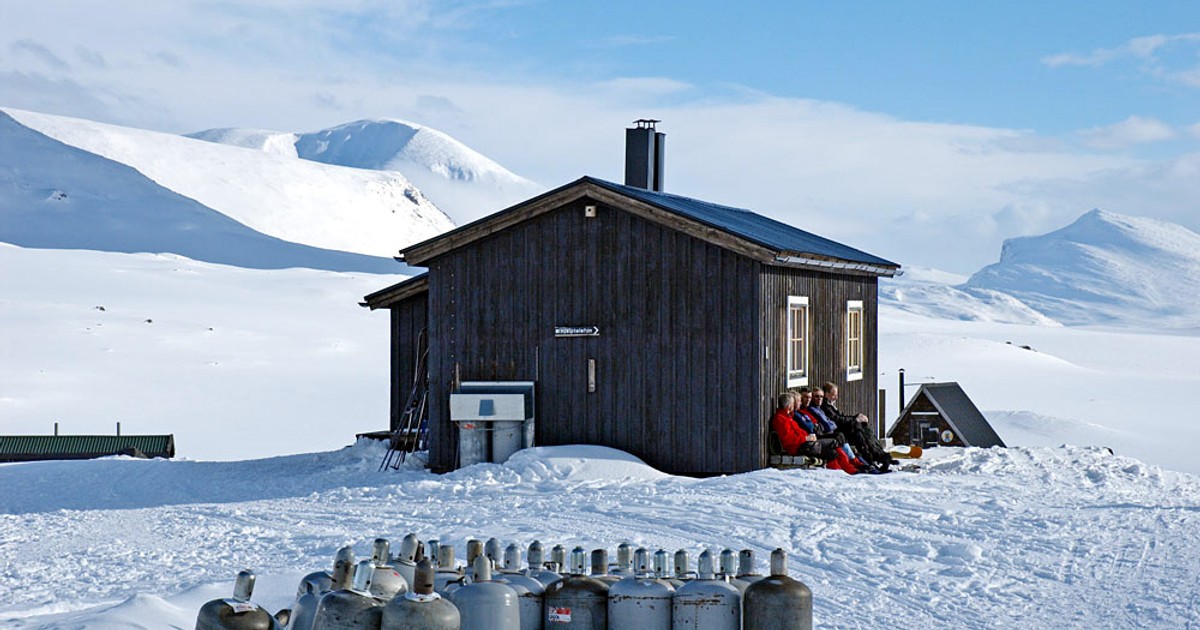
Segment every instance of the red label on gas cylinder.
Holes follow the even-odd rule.
[[[552,607],[548,609],[548,622],[555,623],[571,623],[571,609],[568,607]]]

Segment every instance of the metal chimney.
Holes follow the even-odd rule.
[[[663,190],[665,134],[656,131],[655,124],[661,121],[652,119],[639,119],[634,121],[635,127],[626,129],[626,146],[625,185],[659,192]]]

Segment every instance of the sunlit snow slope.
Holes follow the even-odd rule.
[[[4,111],[19,123],[62,143],[130,167],[159,186],[216,211],[263,234],[316,247],[391,257],[403,246],[435,236],[453,227],[453,222],[429,201],[415,185],[398,172],[364,170],[301,160],[280,153],[214,143],[186,137],[10,109]],[[29,166],[12,177],[18,182],[34,176],[48,177]],[[114,185],[104,196],[118,195],[123,187]],[[144,211],[156,211],[150,205]]]

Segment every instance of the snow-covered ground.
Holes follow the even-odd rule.
[[[328,565],[337,546],[351,542],[363,556],[376,535],[397,539],[409,532],[454,543],[463,557],[467,537],[614,547],[625,540],[654,549],[753,548],[762,559],[777,545],[791,551],[793,574],[814,588],[817,624],[823,627],[996,627],[1018,622],[1054,627],[1186,627],[1200,617],[1200,601],[1192,594],[1200,555],[1200,469],[1190,447],[1198,436],[1190,397],[1200,377],[1194,368],[1200,337],[1147,331],[998,323],[987,318],[938,319],[887,305],[880,310],[882,383],[894,398],[895,370],[905,366],[909,382],[959,380],[1012,449],[934,451],[920,474],[851,477],[835,471],[764,471],[704,480],[665,476],[609,450],[585,447],[537,449],[503,465],[481,465],[439,477],[413,463],[398,472],[376,473],[383,452],[374,444],[349,445],[355,432],[383,428],[387,421],[387,315],[358,307],[362,295],[397,281],[399,276],[301,270],[251,270],[191,261],[176,256],[0,247],[0,318],[5,331],[0,364],[0,416],[6,433],[48,433],[57,421],[63,433],[111,433],[118,420],[124,433],[175,433],[180,458],[173,461],[104,460],[0,465],[0,626],[28,628],[190,628],[202,602],[229,594],[236,571],[249,567],[260,574],[256,599],[272,611],[290,604],[299,575]]]

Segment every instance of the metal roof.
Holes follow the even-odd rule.
[[[755,243],[784,253],[807,254],[886,267],[900,267],[896,263],[811,233],[745,209],[720,205],[696,199],[617,184],[589,177],[583,179],[608,189],[684,216]]]
[[[373,310],[389,307],[410,297],[428,291],[428,272],[423,272],[415,276],[365,296],[360,304]]]
[[[54,459],[82,459],[121,454],[132,448],[150,457],[173,457],[175,452],[173,435],[63,435],[55,436],[33,435],[0,436],[0,461],[24,461]]]

